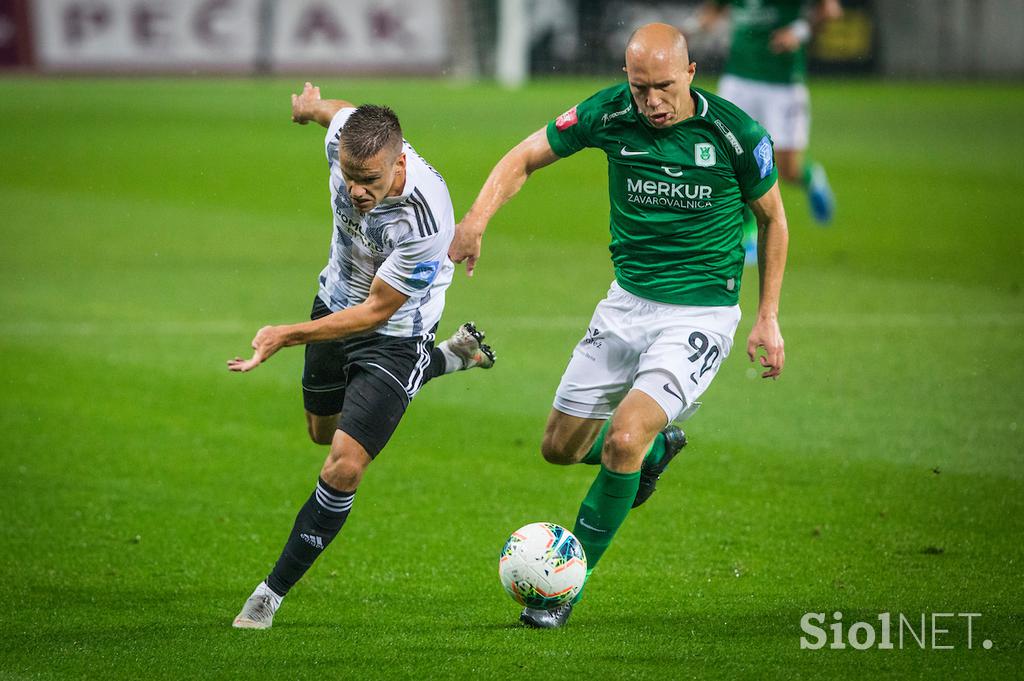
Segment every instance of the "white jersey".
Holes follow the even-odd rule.
[[[333,312],[363,303],[368,296],[373,278],[378,277],[409,298],[386,323],[374,332],[392,336],[409,337],[429,334],[443,312],[445,291],[452,280],[454,267],[447,254],[455,230],[454,211],[444,179],[403,139],[403,151],[406,156],[406,183],[401,195],[384,199],[367,214],[360,213],[353,205],[339,164],[338,147],[344,124],[356,109],[347,107],[335,115],[326,133],[325,148],[330,170],[330,189],[334,228],[329,259],[319,278],[319,296]]]

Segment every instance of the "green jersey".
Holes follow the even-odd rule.
[[[733,29],[731,49],[725,68],[726,73],[754,80],[776,83],[790,83],[803,81],[806,75],[806,48],[802,45],[796,52],[774,53],[770,46],[772,35],[776,30],[790,24],[800,18],[806,0],[715,0],[716,4],[730,6]]]
[[[600,148],[607,154],[610,209],[611,252],[617,281],[622,288],[639,297],[664,303],[699,306],[736,305],[745,261],[742,237],[744,203],[762,197],[777,181],[771,139],[760,125],[732,103],[697,88],[690,88],[696,114],[665,129],[656,128],[637,110],[627,82],[600,91],[547,125],[547,138],[554,152],[564,158],[586,147]]]

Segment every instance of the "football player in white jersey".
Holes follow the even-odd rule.
[[[434,348],[434,333],[443,309],[445,292],[452,279],[453,265],[446,255],[454,234],[453,208],[444,180],[403,138],[398,117],[386,107],[322,99],[318,88],[307,82],[300,95],[292,95],[292,120],[300,125],[313,121],[327,128],[325,150],[330,170],[330,193],[334,227],[329,261],[320,276],[310,322],[260,328],[252,342],[253,356],[228,361],[229,371],[249,372],[285,346],[306,345],[302,385],[309,433],[314,442],[331,445],[315,489],[301,509],[275,568],[250,596],[232,625],[238,628],[268,629],[283,598],[338,533],[352,508],[355,491],[367,467],[386,445],[410,402],[424,382],[440,375],[474,367],[491,368],[495,356],[471,322],[460,327],[452,337]]]

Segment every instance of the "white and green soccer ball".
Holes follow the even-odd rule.
[[[586,577],[586,557],[581,543],[570,531],[556,524],[544,522],[538,522],[527,525],[513,532],[502,549],[499,562],[499,576],[505,589],[514,600],[528,608],[552,609],[574,599],[583,587]]]

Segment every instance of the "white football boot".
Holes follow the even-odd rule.
[[[236,628],[249,629],[267,629],[272,626],[273,618],[280,604],[283,597],[279,596],[268,587],[265,582],[261,582],[256,588],[234,620],[232,626]]]
[[[465,370],[476,367],[487,369],[492,368],[497,357],[489,345],[483,343],[485,334],[475,328],[474,322],[467,322],[460,327],[450,338],[442,342],[438,347],[444,355],[446,360],[446,373]]]

